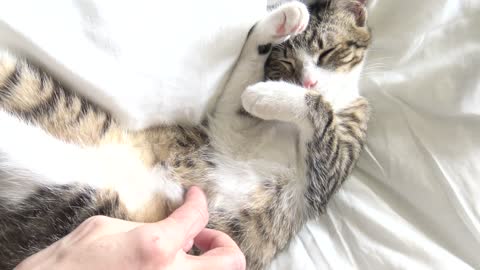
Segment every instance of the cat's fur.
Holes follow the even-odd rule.
[[[179,126],[155,127],[142,131],[126,131],[108,113],[75,94],[64,89],[49,77],[23,61],[4,53],[0,55],[0,175],[0,269],[12,268],[26,257],[59,239],[88,217],[95,215],[105,215],[135,221],[160,221],[180,204],[185,189],[193,185],[201,187],[207,194],[210,214],[209,227],[225,231],[239,244],[247,259],[248,269],[263,269],[279,250],[283,249],[306,222],[324,212],[328,201],[352,170],[365,141],[369,108],[366,100],[358,96],[358,78],[370,34],[366,26],[364,1],[335,0],[327,3],[321,1],[311,8],[312,16],[310,24],[307,7],[296,2],[286,4],[268,14],[252,28],[239,60],[213,114],[203,126],[193,128]],[[317,80],[317,84],[308,84],[309,89],[296,85],[306,79]],[[261,82],[264,78],[291,81],[273,81]],[[338,101],[336,96],[346,96]],[[290,38],[284,45],[277,45]]]

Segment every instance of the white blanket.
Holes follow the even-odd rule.
[[[370,22],[374,35],[374,43],[368,58],[361,91],[371,102],[374,112],[370,125],[367,147],[353,175],[329,205],[328,213],[315,222],[310,222],[288,248],[273,262],[272,269],[480,269],[480,0],[370,0]],[[197,121],[211,98],[221,87],[241,47],[241,42],[251,24],[265,10],[265,2],[256,0],[160,1],[156,4],[133,1],[28,1],[13,0],[0,2],[0,43],[16,48],[33,58],[73,87],[89,94],[101,92],[106,104],[128,119],[127,124],[138,127],[150,124],[145,119],[163,120],[154,115],[162,111],[161,105],[178,99],[190,102],[177,110],[163,113],[174,115],[180,120]],[[158,106],[146,108],[141,100],[155,101]],[[159,95],[158,90],[172,87],[172,91]],[[124,108],[126,100],[136,105]],[[190,103],[192,95],[201,97]],[[181,20],[191,22],[177,24]]]
[[[6,47],[35,61],[68,86],[88,96],[111,111],[130,128],[141,128],[157,123],[180,122],[199,122],[213,97],[220,92],[242,47],[249,28],[265,11],[266,1],[256,0],[228,1],[219,0],[199,1],[192,0],[180,1],[112,1],[76,0],[72,1],[54,0],[39,1],[35,0],[0,0],[0,47]]]

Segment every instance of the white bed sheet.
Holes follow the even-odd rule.
[[[315,222],[310,222],[288,248],[272,263],[272,269],[480,269],[480,0],[370,0],[370,23],[375,37],[362,82],[362,92],[371,102],[374,112],[370,125],[367,147],[350,179],[329,205],[328,213]],[[114,87],[127,89],[136,85],[137,96],[157,99],[160,104],[169,100],[158,98],[157,88],[171,86],[181,93],[170,98],[199,94],[182,92],[182,89],[196,89],[191,81],[199,80],[200,89],[210,98],[221,85],[241,47],[231,43],[242,39],[255,17],[263,11],[265,2],[259,1],[181,1],[194,3],[201,2],[203,6],[220,5],[217,10],[227,12],[217,19],[226,21],[224,27],[201,20],[192,26],[197,36],[187,45],[167,44],[176,48],[170,56],[158,52],[157,48],[165,45],[147,32],[156,29],[152,25],[158,18],[152,11],[152,6],[132,12],[128,19],[136,28],[124,30],[125,21],[116,17],[122,8],[136,10],[133,5],[121,6],[117,2],[71,1],[13,1],[0,1],[0,43],[17,48],[39,61],[75,88],[87,87],[105,93],[119,113],[129,115],[132,122],[144,120],[143,114],[159,112],[154,109],[138,106],[123,108],[122,99],[112,95]],[[202,99],[185,110],[173,112],[185,118],[202,113],[208,101]],[[80,16],[101,24],[103,28],[91,27],[98,33],[90,33],[83,28],[85,20],[76,20]],[[147,75],[140,73],[126,81],[124,76],[134,65],[142,65]],[[209,51],[208,44],[202,41],[207,36],[216,41],[217,54],[197,55]],[[175,57],[192,60],[197,65],[174,65]],[[169,74],[160,81],[151,80],[162,72],[148,73],[151,67]],[[129,40],[126,34],[133,34],[143,42],[152,42],[149,47]],[[162,3],[170,6],[178,12],[182,7],[176,0]],[[93,65],[82,56],[91,52],[97,60]],[[202,10],[204,16],[192,14],[193,18],[211,18],[209,10]],[[20,3],[28,3],[32,10],[28,12],[19,8]],[[175,37],[175,28],[167,29],[167,33]],[[99,40],[92,37],[119,37]],[[203,61],[212,61],[205,65],[199,65]],[[168,61],[159,61],[163,55]],[[142,57],[134,56],[139,50]]]
[[[197,1],[193,0],[179,1],[139,1],[51,0],[0,0],[0,47],[6,47],[29,58],[41,65],[68,86],[90,97],[114,113],[125,126],[137,129],[157,123],[181,122],[198,123],[203,117],[206,109],[222,87],[239,54],[250,26],[265,12],[266,0],[225,1],[221,0]]]

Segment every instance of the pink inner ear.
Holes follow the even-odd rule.
[[[356,0],[360,3],[351,3],[351,4],[348,8],[355,16],[357,26],[365,26],[366,14],[365,6],[362,5],[365,3],[362,3],[367,1],[365,0]]]

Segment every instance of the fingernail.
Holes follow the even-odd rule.
[[[185,247],[184,245],[183,249],[186,253],[188,252],[192,249],[194,242],[193,238],[192,240],[191,238],[190,240],[186,242]]]

